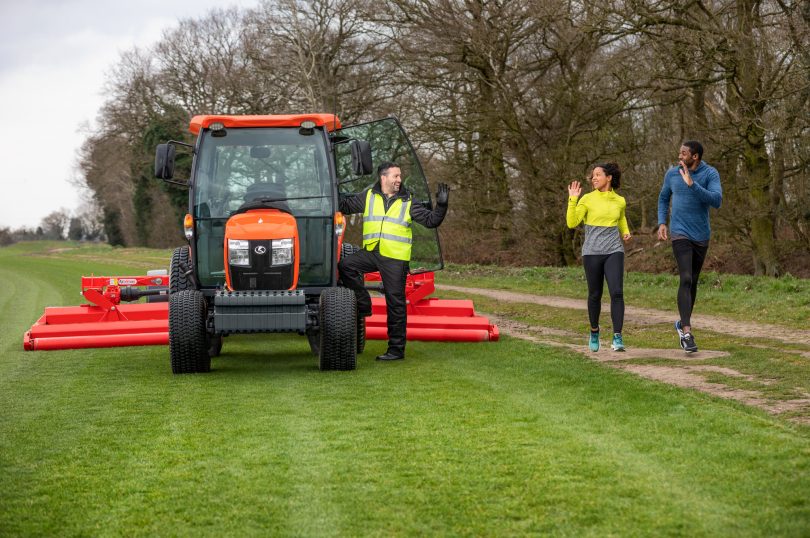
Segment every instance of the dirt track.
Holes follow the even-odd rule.
[[[802,344],[810,346],[810,330],[796,330],[772,325],[738,321],[720,317],[712,317],[701,315],[693,315],[691,324],[697,329],[703,329],[739,337],[770,338],[784,342]],[[543,296],[499,290],[472,288],[448,285],[436,285],[436,289],[472,293],[508,302],[528,303],[568,309],[587,310],[587,301],[560,297]],[[626,306],[625,313],[625,320],[641,324],[674,323],[678,312]],[[609,311],[609,304],[603,304],[603,311]]]
[[[597,353],[589,352],[583,343],[562,342],[549,337],[583,338],[580,333],[551,328],[521,324],[508,319],[489,316],[503,332],[517,338],[548,345],[567,348],[608,365],[653,380],[696,390],[756,407],[775,415],[787,412],[800,412],[801,416],[792,418],[795,422],[810,424],[810,394],[802,393],[800,398],[785,400],[769,399],[756,390],[745,390],[707,381],[701,373],[715,373],[764,385],[768,385],[768,380],[758,379],[729,368],[702,364],[689,364],[694,362],[729,356],[729,352],[704,350],[688,355],[676,348],[629,348],[626,352],[618,353],[604,347]],[[694,327],[743,338],[769,338],[777,341],[810,346],[810,331],[789,329],[782,327],[699,315],[692,318]],[[544,296],[507,291],[436,284],[437,289],[479,295],[507,302],[536,304],[559,308],[587,310],[586,301],[552,296]],[[676,313],[637,307],[626,307],[625,320],[640,324],[672,323]],[[666,359],[672,361],[672,366],[629,364],[629,360],[646,358]],[[810,351],[784,350],[809,358]],[[609,311],[609,305],[603,305],[603,311]]]

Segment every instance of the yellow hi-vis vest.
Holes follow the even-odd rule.
[[[410,214],[411,200],[404,202],[401,198],[395,199],[386,213],[383,195],[375,193],[370,188],[367,193],[365,208],[363,215],[363,248],[370,251],[374,250],[378,242],[380,253],[384,256],[405,261],[410,261],[412,240],[411,218]]]

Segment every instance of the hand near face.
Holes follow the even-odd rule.
[[[569,196],[574,197],[580,197],[582,190],[581,185],[579,181],[573,181],[568,187]]]
[[[679,172],[682,178],[687,185],[691,187],[693,183],[691,176],[687,167],[683,161],[679,161]]]

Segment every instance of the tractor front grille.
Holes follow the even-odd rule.
[[[246,267],[230,265],[231,285],[235,290],[286,290],[292,288],[296,261],[294,257],[291,264],[276,266],[271,265],[272,257],[271,240],[250,240],[250,266]],[[264,248],[264,254],[257,254],[257,248]]]

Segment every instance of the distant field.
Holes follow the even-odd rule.
[[[462,344],[411,342],[404,362],[388,364],[373,361],[385,343],[370,341],[354,372],[319,372],[304,337],[229,336],[210,374],[172,376],[166,348],[154,347],[38,352],[22,352],[22,335],[48,305],[80,304],[79,279],[82,274],[131,274],[166,266],[170,251],[49,243],[0,247],[0,350],[0,536],[277,536],[517,536],[810,536],[810,428],[750,406],[646,379],[592,360],[575,350],[505,337],[498,343]],[[772,281],[707,274],[704,312],[799,327],[807,311],[810,286],[803,280]],[[791,390],[810,392],[804,349],[772,351],[767,340],[746,343],[721,334],[704,334],[707,347],[727,351],[734,367],[773,381],[769,398],[792,398]],[[584,298],[581,268],[508,270],[455,266],[438,276],[441,282]],[[582,326],[582,312],[498,302],[475,297],[478,308],[517,321],[576,333]],[[630,274],[626,296],[639,305],[664,309],[675,293],[672,277]],[[638,346],[661,346],[664,327],[635,325],[628,328]]]

